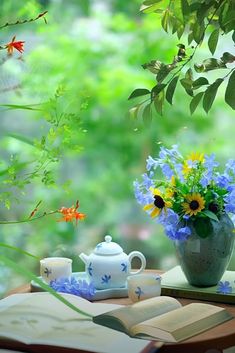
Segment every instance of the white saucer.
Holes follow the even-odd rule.
[[[102,290],[98,289],[95,290],[95,293],[91,301],[100,300],[111,298],[119,298],[126,297],[128,296],[128,292],[127,287],[119,287],[121,288],[117,288],[103,289]],[[39,284],[34,281],[31,281],[31,292],[37,292],[44,291],[44,290]],[[87,277],[85,272],[75,272],[72,274],[76,279],[87,280]],[[42,277],[37,277],[41,280],[42,280]]]

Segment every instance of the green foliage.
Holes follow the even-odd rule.
[[[164,31],[172,35],[176,34],[177,38],[181,40],[183,35],[187,36],[188,47],[184,44],[178,44],[179,50],[173,57],[171,63],[167,64],[155,59],[142,65],[144,69],[148,69],[152,73],[156,75],[157,85],[153,87],[147,104],[154,107],[157,113],[162,115],[162,109],[165,102],[161,96],[161,109],[155,102],[162,89],[166,89],[165,99],[171,106],[179,77],[181,77],[180,82],[188,95],[191,96],[190,111],[192,115],[197,108],[203,95],[203,108],[207,114],[210,109],[214,101],[218,87],[227,77],[231,77],[227,86],[226,92],[225,101],[233,110],[234,108],[233,97],[234,87],[232,87],[234,67],[228,64],[233,64],[235,60],[235,56],[228,52],[224,52],[221,58],[209,58],[205,59],[200,63],[194,62],[195,53],[200,51],[200,47],[206,40],[210,53],[214,55],[219,43],[222,39],[222,34],[228,34],[232,35],[233,43],[235,38],[235,2],[228,0],[219,0],[215,1],[209,0],[200,1],[184,0],[179,0],[167,2],[163,0],[145,0],[141,6],[140,11],[147,14],[154,13],[161,17],[161,25]],[[220,68],[228,71],[222,77],[218,77],[214,82],[210,83],[205,77],[193,78],[193,69],[196,73],[206,73],[212,70],[220,72]],[[200,89],[201,91],[195,94],[194,89]],[[145,101],[138,103],[138,106],[145,104]],[[131,94],[129,99],[137,97]],[[185,75],[185,69],[190,66]],[[188,74],[191,70],[190,78]],[[203,90],[205,85],[208,86]]]
[[[75,104],[71,104],[71,94],[63,86],[59,86],[52,98],[45,102],[33,106],[25,105],[2,104],[0,106],[7,109],[32,111],[36,114],[43,117],[46,122],[42,122],[43,126],[41,136],[34,138],[9,131],[6,135],[9,140],[16,140],[21,144],[24,151],[22,157],[22,152],[10,155],[9,160],[4,162],[0,175],[2,188],[1,193],[1,201],[8,208],[10,208],[11,200],[11,194],[17,195],[17,189],[22,194],[27,185],[38,180],[47,187],[55,187],[58,183],[54,177],[55,165],[60,162],[67,150],[78,153],[83,149],[79,141],[79,137],[84,133],[81,122],[81,114],[87,102],[87,97]],[[10,191],[7,193],[3,193],[6,188]]]

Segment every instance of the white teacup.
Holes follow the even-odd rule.
[[[72,259],[67,258],[63,257],[50,257],[40,260],[40,274],[43,280],[48,284],[53,280],[61,278],[70,278],[72,275]]]
[[[135,302],[153,297],[158,296],[160,296],[161,292],[161,277],[156,273],[142,273],[137,275],[129,276],[127,279],[128,295],[130,299],[134,302]]]

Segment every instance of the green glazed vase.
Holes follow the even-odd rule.
[[[207,287],[217,285],[227,268],[232,255],[235,237],[234,230],[234,225],[232,221],[226,213],[224,213],[219,218],[219,222],[208,218],[199,218],[194,221],[188,221],[187,226],[189,226],[191,230],[191,234],[186,241],[176,241],[175,243],[176,253],[183,271],[186,277],[188,282],[192,285],[200,287]]]

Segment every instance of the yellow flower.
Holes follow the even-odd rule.
[[[191,170],[192,168],[188,165],[187,161],[184,161],[183,168],[182,169],[183,175],[187,176]]]
[[[197,152],[193,152],[188,156],[187,160],[190,160],[194,162],[194,161],[198,161],[202,163],[203,163],[205,159],[204,158],[204,153]]]
[[[203,197],[198,193],[193,193],[189,195],[186,195],[186,202],[184,203],[182,203],[182,205],[184,212],[190,216],[195,215],[199,212],[203,210],[205,207],[205,201]]]
[[[201,163],[204,163],[205,159],[204,158],[204,153],[196,152],[192,152],[186,159],[183,164],[183,171],[182,169],[183,174],[187,176],[191,170],[192,168],[188,163],[188,161],[192,161],[193,162],[197,161]]]
[[[164,208],[165,211],[167,207],[168,208],[172,206],[172,204],[170,201],[166,201],[163,197],[160,190],[155,188],[150,188],[151,192],[153,193],[154,199],[153,203],[145,205],[143,209],[146,211],[151,210],[153,211],[149,214],[152,218],[157,216],[161,213]]]

